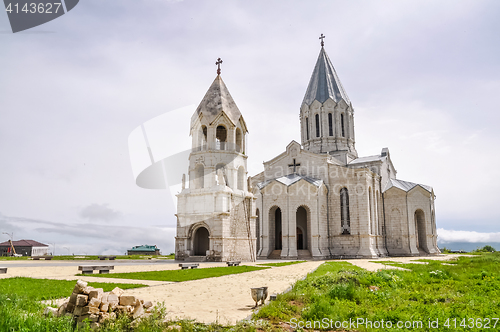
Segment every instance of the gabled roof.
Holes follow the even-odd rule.
[[[330,98],[338,103],[342,99],[349,105],[350,101],[331,62],[323,46],[322,47],[313,72],[304,98],[303,103],[310,105],[316,100],[322,104]]]
[[[294,173],[295,174],[291,174],[277,178],[265,181],[257,184],[257,186],[260,190],[266,186],[273,181],[276,181],[281,183],[285,185],[285,186],[289,186],[301,180],[302,179],[316,186],[316,187],[320,187],[323,183],[323,180],[317,179],[311,177],[299,175]]]
[[[429,186],[410,182],[396,179],[389,179],[383,191],[384,192],[388,190],[393,187],[395,187],[407,192],[418,186],[422,187],[425,190],[431,193],[433,189]]]
[[[12,241],[12,242],[15,248],[17,246],[28,247],[48,247],[48,245],[43,244],[39,242],[32,240],[26,240],[22,239],[24,240]],[[0,246],[10,246],[10,243],[7,241],[0,243]]]
[[[386,158],[385,156],[375,155],[373,156],[369,156],[357,158],[348,163],[351,165],[356,164],[366,163],[376,161],[381,161],[385,158]]]
[[[208,123],[212,123],[218,116],[222,112],[224,112],[230,120],[234,126],[237,126],[241,116],[241,113],[235,103],[220,75],[218,75],[215,79],[197,108],[191,119],[191,128],[193,126],[200,114],[202,114],[207,119]],[[241,123],[245,124],[243,118]],[[246,132],[246,125],[244,129]]]

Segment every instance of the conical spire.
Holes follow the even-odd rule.
[[[308,86],[303,102],[309,106],[316,100],[321,103],[324,103],[329,97],[336,102],[339,102],[342,98],[348,105],[350,101],[331,62],[323,46],[321,50]]]
[[[194,123],[201,113],[207,119],[208,123],[212,123],[217,117],[223,111],[235,126],[236,126],[240,120],[241,114],[220,75],[218,75],[215,79],[197,108],[191,120],[191,127]]]

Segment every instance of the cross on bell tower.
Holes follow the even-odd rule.
[[[217,75],[220,75],[221,73],[220,64],[222,64],[223,60],[222,62],[221,58],[218,58],[215,64],[218,66],[217,73]]]
[[[324,44],[324,39],[325,37],[322,33],[321,36],[319,38],[321,41],[321,45],[323,48]]]

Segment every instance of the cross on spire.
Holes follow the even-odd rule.
[[[218,66],[217,73],[219,75],[221,74],[220,63],[221,65],[223,61],[220,59],[222,58],[218,58],[215,64]]]
[[[300,163],[298,164],[296,163],[296,159],[293,159],[293,164],[290,164],[287,166],[292,167],[293,167],[293,173],[296,173],[296,167],[301,165]]]
[[[319,38],[321,41],[321,45],[323,48],[324,44],[324,40],[322,40],[326,37],[322,34],[321,35]]]

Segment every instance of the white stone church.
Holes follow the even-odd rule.
[[[325,50],[323,43],[300,109],[301,143],[291,141],[283,153],[264,163],[264,171],[247,179],[246,124],[220,75],[220,58],[218,74],[191,119],[192,151],[189,158],[189,180],[183,179],[183,189],[178,195],[176,249],[176,259],[185,260],[231,261],[275,258],[292,259],[369,258],[391,256],[438,255],[434,202],[435,197],[432,187],[396,179],[396,171],[387,148],[383,148],[380,155],[359,157],[355,148],[354,109]]]

